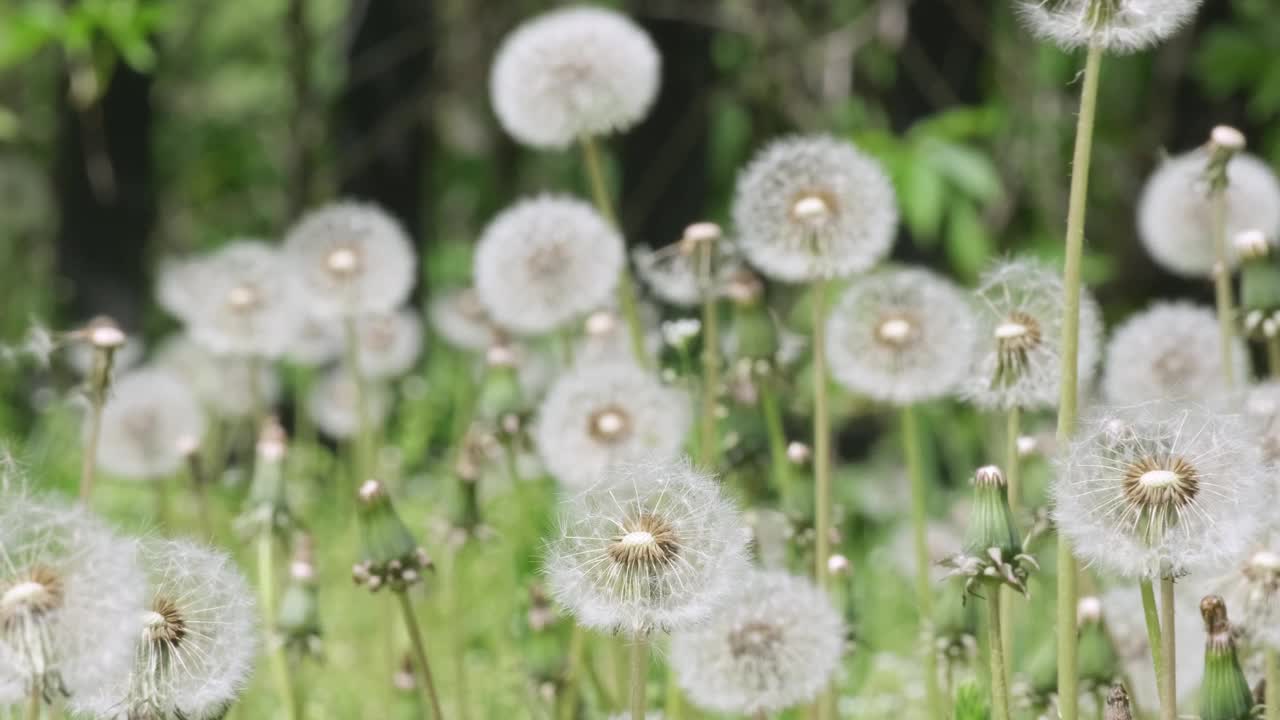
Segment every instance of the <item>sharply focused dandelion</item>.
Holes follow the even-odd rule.
[[[1062,460],[1053,486],[1054,518],[1060,531],[1071,540],[1079,556],[1107,573],[1130,578],[1174,578],[1193,572],[1213,571],[1232,562],[1253,545],[1263,520],[1259,511],[1268,486],[1255,442],[1240,417],[1216,413],[1198,406],[1154,403],[1139,406],[1098,408],[1087,420]]]
[[[880,164],[849,143],[825,136],[798,136],[780,139],[763,148],[738,178],[732,212],[740,246],[749,262],[765,275],[791,283],[839,277],[867,270],[887,254],[893,242],[899,216],[893,187]]]
[[[474,261],[475,287],[480,301],[496,324],[517,333],[540,334],[555,330],[572,320],[609,303],[625,261],[622,237],[592,207],[576,199],[559,196],[543,196],[519,202],[498,215],[487,227],[479,240]]]
[[[490,98],[502,127],[520,143],[541,148],[562,148],[581,138],[605,134],[631,127],[644,117],[657,94],[660,78],[660,56],[647,34],[631,20],[614,11],[596,7],[570,7],[547,12],[520,25],[506,37],[497,52],[490,74]]]
[[[595,485],[567,502],[561,531],[548,548],[545,568],[553,595],[585,626],[637,636],[653,631],[683,629],[708,619],[740,585],[744,577],[748,533],[734,504],[724,497],[715,478],[695,471],[687,461],[656,461],[612,465]]]
[[[1138,226],[1140,236],[1148,252],[1160,265],[1179,275],[1195,277],[1210,276],[1217,260],[1214,242],[1212,201],[1206,172],[1211,158],[1208,150],[1198,149],[1165,161],[1149,177],[1138,204]],[[1266,163],[1254,156],[1241,153],[1232,157],[1226,166],[1227,185],[1223,190],[1226,238],[1230,239],[1242,231],[1258,229],[1271,233],[1280,226],[1280,181]]]
[[[1121,54],[1144,50],[1173,35],[1193,18],[1201,0],[1018,0],[1018,9],[1024,21],[1036,36],[1049,40],[1066,50],[1096,45],[1113,54]]]
[[[1104,379],[1102,383],[1103,396],[1111,403],[1130,404],[1169,398],[1177,398],[1218,406],[1228,401],[1228,387],[1224,381],[1222,343],[1216,317],[1211,309],[1198,307],[1188,302],[1158,303],[1116,327],[1107,347]],[[1235,377],[1247,376],[1248,354],[1242,340],[1233,337],[1232,363]]]
[[[752,570],[737,579],[733,595],[711,622],[672,635],[671,660],[681,686],[696,705],[711,710],[749,715],[771,714],[812,700],[827,685],[840,662],[844,641],[843,620],[828,596],[810,581],[781,571]]]
[[[979,340],[972,374],[964,389],[965,395],[980,407],[1036,409],[1054,407],[1058,402],[1061,376],[1062,326],[1064,319],[1062,278],[1058,273],[1033,261],[1017,259],[998,263],[984,274],[977,290],[979,305]],[[1081,296],[1078,353],[1078,379],[1081,385],[1088,384],[1098,360],[1101,329],[1098,307],[1086,294]]]
[[[835,306],[830,316],[826,350],[833,376],[849,390],[895,405],[906,405],[943,396],[956,388],[969,372],[975,337],[975,321],[969,297],[949,281],[924,269],[893,269],[873,274],[852,285]]]
[[[581,366],[560,377],[551,388],[539,409],[533,433],[538,450],[551,474],[568,487],[580,489],[597,483],[610,465],[648,458],[674,458],[679,452],[691,425],[690,400],[685,392],[664,385],[651,373],[625,361],[591,366]]]
[[[255,648],[255,610],[247,583],[226,554],[188,541],[150,539],[141,544],[141,558],[148,580],[146,598],[135,607],[142,627],[134,632],[133,657],[127,679],[87,696],[76,698],[73,704],[76,710],[104,720],[133,720],[137,718],[208,720],[222,717],[243,688],[251,672]]]
[[[293,272],[308,312],[321,317],[350,317],[364,314],[389,312],[403,303],[412,289],[418,265],[411,241],[397,222],[376,206],[347,201],[336,203],[314,210],[303,216],[289,231],[285,239],[284,252],[293,264]]]
[[[180,468],[184,460],[181,443],[203,437],[205,420],[199,404],[188,386],[168,370],[155,367],[144,367],[119,376],[114,385],[111,394],[103,408],[101,434],[98,446],[98,461],[102,468],[113,474],[132,479],[152,479],[169,475]]]
[[[385,378],[398,376],[411,369],[421,353],[423,345],[423,332],[421,320],[413,310],[403,308],[392,313],[369,315],[358,318],[356,330],[358,341],[358,366],[362,375],[368,378]]]
[[[84,509],[66,507],[54,501],[0,493],[0,662],[0,706],[33,697],[52,702],[67,695],[80,697],[126,677],[138,626],[136,612],[142,598],[143,576],[137,565],[135,543],[117,537]]]

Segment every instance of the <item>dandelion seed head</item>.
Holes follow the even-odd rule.
[[[100,436],[96,458],[101,467],[112,474],[131,479],[148,480],[168,475],[180,468],[184,460],[179,441],[185,437],[202,437],[205,429],[205,416],[191,388],[175,374],[163,368],[149,366],[121,374],[114,383],[102,411]]]
[[[671,631],[705,621],[722,603],[745,573],[748,533],[735,506],[723,496],[714,478],[695,471],[687,461],[650,460],[641,462],[612,465],[593,486],[567,502],[560,535],[549,545],[545,566],[549,585],[556,599],[586,627],[623,632],[630,635],[657,630]]]
[[[474,261],[475,288],[479,298],[490,317],[501,327],[520,334],[544,334],[609,303],[624,263],[623,239],[590,205],[571,197],[543,196],[518,202],[491,221],[479,240]]]
[[[697,706],[719,711],[745,714],[772,713],[810,701],[828,684],[841,659],[845,630],[839,613],[826,595],[808,580],[780,571],[751,570],[735,584],[735,591],[723,608],[705,625],[680,631],[672,636],[671,661],[681,686]]]
[[[227,419],[243,419],[255,412],[255,386],[260,402],[265,406],[274,405],[280,394],[280,380],[265,363],[255,363],[248,358],[216,355],[192,341],[185,333],[166,339],[157,350],[154,365],[182,379],[194,394],[201,405],[215,415]]]
[[[1185,302],[1161,302],[1130,318],[1116,328],[1107,346],[1102,391],[1107,401],[1119,404],[1132,404],[1168,398],[1179,398],[1212,405],[1223,405],[1229,398],[1223,372],[1220,331],[1214,311]],[[1247,377],[1248,352],[1242,340],[1232,338],[1232,360],[1235,377]]]
[[[1200,0],[1019,0],[1017,8],[1025,24],[1035,36],[1053,42],[1065,51],[1095,45],[1112,54],[1126,54],[1150,48],[1174,34],[1191,21],[1200,5]]]
[[[337,360],[342,355],[344,342],[342,326],[331,318],[318,318],[305,313],[300,320],[297,330],[285,351],[285,356],[289,362],[300,366],[313,368],[327,365]]]
[[[433,331],[440,335],[449,345],[459,349],[471,351],[484,351],[497,340],[497,333],[473,287],[448,291],[433,297],[428,303],[428,319]]]
[[[582,137],[596,136],[626,130],[644,118],[656,97],[660,82],[660,56],[648,35],[628,17],[604,8],[579,6],[549,11],[521,24],[504,39],[496,54],[490,75],[490,97],[495,112],[504,129],[520,143],[537,148],[561,149]]]
[[[929,271],[917,269],[894,269],[877,272],[850,286],[829,314],[826,352],[834,378],[851,391],[894,405],[905,405],[941,397],[956,389],[968,374],[976,338],[976,323],[969,297],[949,281]]]
[[[358,389],[349,373],[340,368],[334,368],[315,384],[309,396],[308,407],[312,420],[318,429],[330,438],[343,439],[353,437],[359,428],[360,414]],[[391,400],[385,388],[379,384],[365,382],[364,387],[364,399],[370,425],[376,427],[384,421],[391,409]]]
[[[1242,419],[1197,406],[1159,402],[1133,406],[1099,408],[1082,425],[1082,431],[1061,460],[1051,490],[1058,530],[1070,539],[1079,557],[1105,572],[1127,578],[1159,578],[1206,572],[1230,563],[1250,547],[1262,529],[1261,502],[1269,486],[1261,458]]]
[[[361,316],[357,321],[358,361],[361,374],[368,378],[386,378],[398,376],[410,370],[421,354],[424,342],[422,323],[416,312],[405,307],[391,313]]]
[[[965,396],[980,407],[990,409],[1043,409],[1057,406],[1061,374],[1062,330],[1064,319],[1062,278],[1058,273],[1035,261],[1015,259],[999,262],[983,275],[977,290],[978,339],[972,370],[962,389]],[[1078,352],[1078,380],[1083,387],[1091,381],[1098,360],[1101,331],[1100,313],[1091,296],[1081,292]]]
[[[1137,220],[1140,238],[1151,257],[1161,266],[1178,275],[1189,277],[1209,277],[1217,262],[1213,230],[1214,214],[1205,175],[1210,158],[1209,152],[1202,148],[1165,160],[1149,177],[1139,199]],[[1258,229],[1272,231],[1280,226],[1280,181],[1266,163],[1252,155],[1242,153],[1232,156],[1226,166],[1227,185],[1224,191],[1226,236],[1228,240],[1243,231]],[[1228,247],[1233,265],[1238,259],[1233,247]]]
[[[610,465],[650,458],[672,459],[679,453],[691,424],[690,399],[683,391],[666,386],[649,372],[625,361],[574,368],[554,383],[539,408],[533,432],[535,443],[549,471],[568,488],[584,488],[596,483]]]
[[[296,282],[308,312],[319,317],[353,316],[365,314],[390,312],[405,301],[413,287],[418,265],[411,241],[397,221],[381,209],[371,204],[344,201],[325,206],[307,213],[289,230],[284,242],[284,253],[293,266]]]
[[[867,270],[888,254],[896,233],[898,214],[894,189],[879,163],[849,143],[826,136],[794,136],[777,140],[765,147],[738,177],[732,213],[740,247],[748,261],[765,275],[787,282],[804,282],[819,278],[842,277]]]

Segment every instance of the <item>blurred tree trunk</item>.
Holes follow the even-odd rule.
[[[155,190],[153,186],[151,135],[153,112],[150,95],[152,78],[118,62],[102,97],[82,108],[73,100],[69,70],[58,98],[58,131],[54,180],[60,218],[56,239],[58,272],[69,285],[68,303],[64,306],[73,322],[98,314],[108,314],[131,330],[139,329],[150,291],[144,260],[148,240],[155,220]]]
[[[688,224],[704,219],[709,183],[707,175],[710,134],[709,101],[714,72],[711,55],[712,30],[708,27],[674,19],[641,18],[641,24],[652,37],[662,57],[662,75],[659,95],[647,119],[625,135],[622,150],[622,221],[629,244],[643,244],[659,247],[677,241]]]
[[[426,187],[431,148],[428,138],[428,96],[434,36],[433,3],[429,0],[352,0],[348,16],[347,79],[339,101],[339,124],[338,153],[341,193],[353,198],[376,203],[398,218],[419,245],[424,246]]]
[[[289,0],[285,20],[285,33],[288,41],[289,73],[294,105],[290,123],[292,136],[288,160],[289,186],[286,190],[288,201],[286,222],[292,222],[312,203],[315,169],[314,145],[317,134],[317,121],[314,103],[314,86],[311,70],[311,60],[314,43],[308,19],[308,0]]]

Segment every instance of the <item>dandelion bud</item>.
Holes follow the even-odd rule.
[[[699,222],[687,226],[681,238],[679,245],[682,252],[690,254],[696,251],[700,245],[707,243],[714,243],[722,238],[722,230],[718,224],[711,222]]]
[[[1130,699],[1123,683],[1116,683],[1107,696],[1105,701],[1104,720],[1133,720],[1133,713]]]
[[[524,400],[513,351],[507,345],[495,345],[490,348],[487,354],[487,365],[477,399],[476,410],[478,418],[489,423],[500,424],[501,419],[509,415],[519,416],[527,410]]]
[[[1212,148],[1222,151],[1232,153],[1239,152],[1245,149],[1246,139],[1242,132],[1234,127],[1223,125],[1218,125],[1213,128],[1210,135],[1210,143]]]
[[[293,560],[290,565],[289,581],[281,597],[276,626],[284,641],[285,647],[297,656],[319,656],[321,648],[321,628],[318,601],[318,594],[313,556],[313,540],[309,534],[297,537]]]
[[[1095,596],[1088,596],[1080,599],[1077,605],[1077,620],[1079,629],[1078,656],[1079,677],[1087,686],[1104,687],[1113,681],[1121,671],[1119,658],[1111,638],[1104,625],[1101,599]]]
[[[812,457],[812,452],[808,445],[798,441],[793,441],[788,444],[786,454],[789,461],[796,465],[802,465],[808,463]]]
[[[731,279],[727,287],[729,296],[734,300],[730,320],[729,336],[733,341],[732,354],[739,359],[766,362],[771,366],[779,351],[779,338],[774,318],[769,309],[762,301],[763,286],[756,275],[744,270]]]
[[[1201,599],[1200,610],[1205,623],[1206,639],[1204,658],[1204,677],[1201,689],[1200,714],[1201,720],[1247,720],[1253,716],[1254,702],[1253,694],[1241,668],[1238,658],[1225,603],[1220,596],[1211,595]]]
[[[238,528],[243,532],[254,534],[285,531],[293,525],[293,517],[287,502],[284,460],[287,448],[285,431],[275,418],[268,418],[263,424],[256,447],[257,459],[253,466],[253,476],[246,509],[237,522]]]
[[[1013,515],[1007,500],[1007,488],[1004,476],[998,467],[991,465],[976,470],[973,482],[974,501],[966,534],[963,553],[948,560],[953,575],[967,576],[966,590],[972,591],[979,580],[988,584],[1006,584],[1025,594],[1025,579],[1035,566],[1035,561],[1024,553],[1023,544],[1016,530]]]
[[[363,584],[373,592],[386,585],[398,593],[421,579],[420,571],[432,567],[431,561],[396,512],[384,485],[379,481],[371,479],[363,483],[358,492],[358,507],[361,524],[363,559],[353,568],[353,577],[358,584]]]
[[[1263,231],[1252,229],[1237,233],[1233,241],[1237,255],[1241,258],[1240,277],[1240,305],[1245,333],[1255,339],[1265,339],[1274,335],[1280,320],[1280,265],[1271,255],[1271,244]]]

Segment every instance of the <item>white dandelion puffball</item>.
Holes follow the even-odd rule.
[[[694,307],[702,304],[704,295],[700,251],[695,245],[691,252],[684,243],[677,243],[658,250],[645,247],[635,248],[631,254],[639,278],[656,298],[667,304],[679,307]],[[730,244],[727,238],[720,238],[713,241],[714,252],[709,291],[715,297],[724,297],[728,286],[742,269],[740,260],[729,252]]]
[[[84,698],[75,698],[74,709],[101,718],[185,718],[189,720],[211,720],[221,717],[243,689],[253,669],[257,619],[250,588],[227,554],[189,541],[152,539],[143,541],[140,554],[147,577],[147,595],[134,610],[143,625],[134,635],[134,652],[128,679]]]
[[[1280,381],[1270,380],[1253,385],[1246,390],[1243,411],[1253,430],[1255,439],[1261,449],[1264,461],[1272,465],[1280,464]]]
[[[451,346],[465,351],[486,351],[495,341],[497,332],[473,288],[465,288],[449,291],[432,297],[428,304],[428,319],[432,330]]]
[[[329,364],[339,359],[344,349],[343,324],[331,318],[317,318],[306,314],[301,320],[299,327],[285,353],[287,361],[300,366],[314,368]]]
[[[624,266],[625,257],[623,239],[589,204],[567,196],[542,196],[520,201],[494,218],[483,232],[475,252],[474,269],[475,291],[491,319],[503,328],[522,334],[542,334],[553,330],[584,314],[608,304]]]
[[[798,283],[821,278],[841,277],[868,270],[888,254],[895,237],[899,217],[893,185],[879,163],[849,143],[829,136],[791,136],[769,143],[738,176],[732,212],[740,246],[747,260],[763,274],[779,280]]]
[[[178,318],[185,324],[192,339],[216,354],[278,357],[286,350],[299,330],[303,310],[291,270],[280,252],[262,242],[243,240],[234,242],[204,257],[194,260],[195,266],[186,273],[187,286],[184,291],[188,297],[187,304],[178,308]]]
[[[411,293],[417,273],[417,258],[410,239],[397,221],[377,206],[348,201],[331,204],[307,213],[289,231],[284,242],[284,251],[292,260],[295,276],[308,312],[319,317],[350,316],[391,311],[402,304]]]
[[[753,716],[759,713],[771,714],[812,700],[829,682],[841,659],[845,631],[841,617],[828,596],[808,580],[780,571],[751,570],[735,584],[735,592],[723,609],[716,613],[710,623],[672,635],[671,660],[681,686],[698,707]]]
[[[963,389],[967,398],[983,409],[1045,409],[1056,407],[1060,392],[1064,287],[1060,273],[1036,261],[1015,259],[1000,262],[983,274],[976,292],[978,303],[978,342],[973,369]],[[1078,350],[1078,380],[1081,387],[1087,386],[1093,376],[1100,352],[1101,334],[1100,312],[1092,297],[1082,288],[1080,299]]]
[[[1059,462],[1051,490],[1056,526],[1072,543],[1078,556],[1107,573],[1128,578],[1174,577],[1228,567],[1251,548],[1263,528],[1265,497],[1271,486],[1254,441],[1243,419],[1187,404],[1151,403],[1135,406],[1098,408],[1081,424],[1081,431]]]
[[[679,461],[650,461],[612,466],[599,483],[567,502],[560,535],[549,545],[544,569],[554,596],[585,627],[636,635],[655,630],[672,631],[705,621],[716,611],[745,576],[748,532],[733,502],[725,498],[715,477],[695,471],[687,460]]]
[[[1095,45],[1112,54],[1123,54],[1147,49],[1174,34],[1193,19],[1201,0],[1085,0],[1018,0],[1018,12],[1034,36],[1053,42],[1065,51]]]
[[[349,373],[340,368],[334,368],[314,385],[308,397],[308,411],[313,422],[324,434],[332,438],[341,439],[352,437],[358,431],[360,420],[359,391]],[[368,422],[373,427],[380,425],[386,418],[391,408],[391,399],[382,384],[365,382],[363,388]]]
[[[877,272],[854,283],[837,302],[828,317],[826,352],[833,377],[850,391],[894,405],[907,405],[944,396],[957,388],[967,376],[976,342],[976,321],[969,296],[942,276],[924,269],[893,269]]]
[[[358,366],[361,374],[368,378],[385,378],[398,376],[410,370],[418,360],[423,348],[423,332],[421,320],[415,311],[403,308],[392,313],[362,316],[357,320],[358,356]]]
[[[1176,274],[1188,277],[1209,277],[1216,263],[1216,252],[1213,236],[1213,212],[1205,176],[1210,156],[1206,150],[1199,149],[1165,160],[1149,177],[1139,200],[1137,221],[1140,237],[1147,251],[1158,264]],[[1258,229],[1271,234],[1280,228],[1280,181],[1265,162],[1249,154],[1239,153],[1230,158],[1226,171],[1228,184],[1224,192],[1226,237],[1232,264],[1236,261],[1234,248],[1229,241],[1241,231]]]
[[[98,465],[111,474],[131,479],[151,479],[171,474],[182,466],[184,459],[182,445],[192,440],[199,441],[203,436],[206,424],[202,409],[190,387],[175,374],[161,367],[144,367],[123,374],[114,382],[102,411],[97,457]]]
[[[1126,685],[1138,706],[1144,708],[1155,708],[1159,706],[1156,674],[1154,670],[1139,588],[1129,585],[1122,585],[1106,590],[1101,596],[1103,618],[1120,660],[1125,677],[1131,681]],[[1183,592],[1175,592],[1175,650],[1177,665],[1176,672],[1179,700],[1185,702],[1193,697],[1200,686],[1203,674],[1204,634],[1198,607],[1198,599]]]
[[[505,39],[497,51],[490,75],[490,95],[493,108],[503,128],[517,141],[528,146],[551,149],[562,148],[583,137],[603,135],[630,128],[644,118],[655,99],[660,83],[660,56],[648,35],[629,18],[608,9],[582,6],[559,9],[538,16],[518,26]]]
[[[653,374],[628,362],[617,362],[575,368],[557,380],[548,392],[538,411],[533,431],[535,444],[550,473],[568,488],[584,488],[597,482],[610,465],[648,458],[672,458],[679,454],[691,425],[690,399],[685,392],[665,385]]]
[[[1243,639],[1247,650],[1280,650],[1280,538],[1274,530],[1265,533],[1235,566],[1206,586],[1208,593],[1222,595],[1231,613],[1233,627]]]
[[[1224,378],[1221,335],[1214,309],[1186,302],[1158,303],[1130,318],[1116,328],[1107,346],[1102,392],[1109,403],[1130,404],[1163,399],[1184,399],[1218,406],[1227,401],[1229,389]],[[1236,378],[1245,379],[1248,374],[1248,351],[1243,339],[1232,337],[1232,366]]]
[[[117,537],[89,512],[53,501],[0,493],[0,661],[0,706],[37,693],[49,699],[65,692],[77,697],[126,677],[139,627],[136,610],[142,602],[144,578],[138,566],[134,542]]]
[[[171,337],[163,341],[156,354],[155,365],[183,379],[203,406],[219,417],[227,419],[244,419],[255,413],[257,402],[266,407],[274,406],[280,395],[280,380],[268,365],[249,358],[213,355],[184,334]]]

